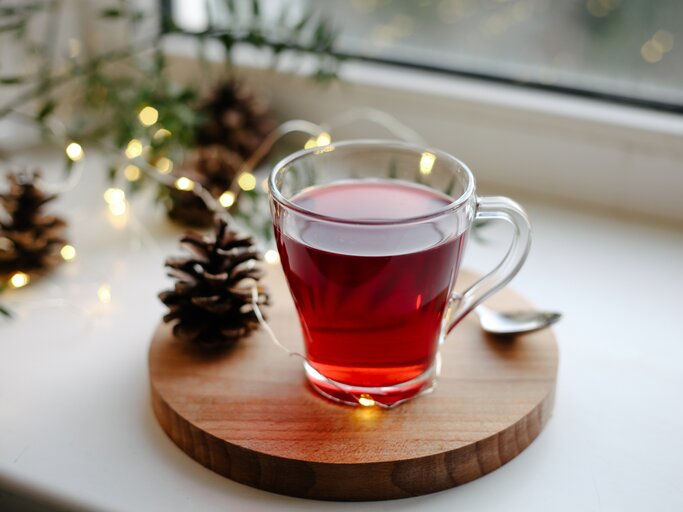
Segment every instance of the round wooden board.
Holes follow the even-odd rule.
[[[257,488],[288,495],[327,500],[379,500],[421,495],[460,485],[492,471],[514,458],[538,435],[550,416],[553,404],[558,355],[555,338],[549,329],[511,339],[499,339],[484,335],[474,318],[466,318],[453,332],[442,348],[442,368],[436,391],[391,409],[345,407],[323,399],[306,384],[301,361],[278,350],[261,330],[220,356],[203,357],[173,338],[169,326],[159,326],[148,353],[153,409],[163,429],[181,449],[205,466],[228,478]],[[270,324],[286,347],[301,350],[302,343],[299,324],[282,272],[272,265],[267,280],[275,305],[267,310]],[[523,299],[506,288],[489,302],[494,308],[513,310],[529,306]],[[475,278],[464,272],[456,288],[461,289]]]

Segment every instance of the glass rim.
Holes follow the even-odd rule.
[[[426,146],[394,140],[372,139],[361,139],[357,140],[346,140],[331,144],[297,151],[280,160],[273,168],[268,179],[268,190],[271,197],[283,206],[300,214],[320,220],[332,223],[352,225],[398,225],[415,223],[431,220],[457,210],[473,196],[475,188],[475,178],[469,167],[459,159],[442,150],[430,148]],[[328,153],[341,149],[352,149],[354,148],[399,149],[411,151],[417,154],[428,152],[433,154],[437,157],[445,160],[463,170],[467,179],[467,184],[463,193],[448,204],[430,213],[396,219],[348,219],[322,214],[300,206],[286,198],[275,185],[275,177],[282,171],[296,161],[310,157]]]

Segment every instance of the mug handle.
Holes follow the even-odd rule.
[[[510,223],[514,229],[513,237],[507,253],[498,265],[489,273],[472,285],[463,293],[453,292],[450,299],[446,335],[468,314],[477,306],[511,281],[521,268],[528,254],[531,243],[531,226],[526,213],[520,205],[509,198],[497,196],[478,197],[475,216],[475,220],[504,220]]]

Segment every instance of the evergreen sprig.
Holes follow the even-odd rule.
[[[167,58],[162,43],[167,35],[183,31],[167,16],[153,33],[142,33],[150,24],[149,14],[140,10],[131,0],[115,0],[100,10],[98,22],[127,32],[127,42],[120,47],[94,54],[84,52],[61,60],[57,58],[59,26],[66,0],[35,0],[0,6],[0,37],[14,39],[18,53],[23,52],[35,65],[34,70],[25,74],[5,74],[0,64],[0,90],[16,91],[15,96],[0,105],[0,119],[20,110],[48,134],[53,123],[68,114],[67,138],[101,146],[109,157],[109,173],[113,177],[126,166],[122,153],[131,139],[137,138],[151,144],[151,151],[146,155],[151,162],[163,156],[173,159],[194,146],[196,129],[201,122],[202,113],[193,108],[203,92],[198,83],[182,84],[173,81],[169,75]],[[265,0],[222,0],[205,4],[209,10],[208,28],[200,33],[186,35],[204,43],[210,38],[219,41],[225,49],[225,74],[231,75],[234,51],[240,44],[271,51],[274,66],[280,65],[280,57],[289,52],[311,56],[316,63],[314,78],[328,80],[335,77],[341,58],[334,51],[335,34],[328,21],[318,15],[311,3],[298,17],[292,17],[286,5],[278,16],[265,16],[263,6]],[[159,111],[158,126],[152,130],[141,125],[137,117],[139,110],[149,104]],[[39,17],[46,23],[39,40],[34,40],[34,31],[28,29]],[[165,127],[173,136],[157,138],[152,137],[159,125]]]
[[[240,45],[246,45],[256,48],[269,50],[273,68],[280,64],[282,56],[290,52],[307,55],[313,58],[317,65],[313,76],[320,81],[328,81],[337,77],[338,67],[345,57],[334,50],[334,45],[338,35],[329,21],[310,7],[298,15],[292,13],[291,6],[284,3],[276,15],[266,17],[261,6],[262,0],[251,0],[243,1],[223,0],[218,2],[206,30],[193,34],[203,41],[210,38],[218,40],[226,51],[226,63],[230,64],[234,49]],[[172,19],[166,18],[163,23],[168,33],[188,33],[175,25]]]

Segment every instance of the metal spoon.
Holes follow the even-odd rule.
[[[483,330],[494,335],[511,335],[531,332],[542,329],[553,324],[559,320],[562,316],[559,312],[537,311],[522,311],[502,313],[494,311],[484,306],[480,305],[475,310],[479,317],[480,324]]]

